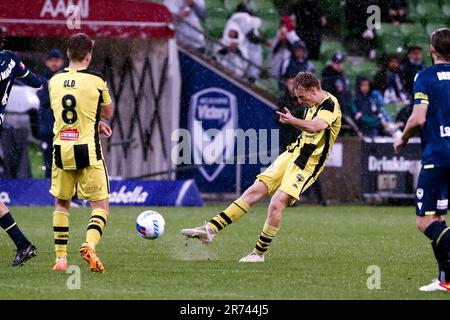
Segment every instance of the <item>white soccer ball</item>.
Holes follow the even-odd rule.
[[[145,211],[140,214],[137,218],[136,225],[136,229],[139,235],[144,238],[153,240],[158,238],[163,235],[165,228],[165,221],[163,217],[157,212],[149,210],[150,211]]]

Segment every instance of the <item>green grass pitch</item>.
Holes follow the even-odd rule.
[[[333,206],[329,207],[299,206],[287,209],[284,214],[282,229],[269,250],[264,264],[241,264],[237,261],[253,249],[266,215],[266,207],[254,207],[241,221],[225,229],[208,247],[193,240],[186,241],[180,233],[181,228],[200,225],[224,207],[184,208],[152,207],[166,218],[166,232],[161,238],[153,241],[139,238],[135,230],[135,219],[144,208],[112,208],[110,220],[97,252],[106,268],[106,274],[92,274],[76,252],[83,241],[90,212],[88,208],[72,209],[70,219],[69,264],[81,266],[81,290],[69,290],[66,285],[69,274],[51,271],[54,260],[52,234],[52,208],[11,207],[15,218],[27,235],[38,247],[39,255],[23,267],[13,268],[9,266],[14,254],[14,247],[4,232],[0,232],[0,299],[234,299],[446,299],[446,293],[420,293],[418,287],[428,283],[437,273],[429,241],[415,229],[414,209],[406,207]],[[381,289],[367,289],[368,269],[371,265],[379,266],[381,271]]]

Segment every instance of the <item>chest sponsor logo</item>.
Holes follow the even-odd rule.
[[[65,141],[78,141],[79,137],[79,133],[77,129],[67,129],[60,132],[60,140]]]
[[[441,125],[440,128],[440,136],[443,137],[450,137],[450,128],[449,126],[445,126]]]

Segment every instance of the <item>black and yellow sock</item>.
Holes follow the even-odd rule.
[[[229,207],[219,214],[210,220],[208,224],[212,227],[217,231],[221,230],[228,225],[240,219],[250,209],[250,205],[245,202],[241,197],[232,203]]]
[[[56,257],[58,258],[62,258],[67,256],[67,247],[69,235],[69,213],[61,211],[53,211],[53,224],[54,238]]]
[[[101,209],[94,209],[92,212],[91,218],[88,225],[87,229],[86,242],[87,242],[96,246],[99,242],[101,238],[108,219],[109,213]]]
[[[264,226],[260,236],[255,246],[255,252],[259,254],[265,254],[270,245],[272,241],[275,237],[279,230],[279,228],[270,225],[266,222]]]

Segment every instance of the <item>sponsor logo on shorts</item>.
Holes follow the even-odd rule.
[[[300,182],[304,181],[304,177],[300,174],[297,174],[296,176],[297,182]]]
[[[418,188],[416,192],[416,195],[419,200],[423,198],[424,192],[425,191],[421,188]]]
[[[87,186],[86,188],[86,192],[90,193],[94,193],[102,190],[102,187],[100,186],[94,186],[90,185],[92,186]]]
[[[9,193],[5,192],[0,192],[0,201],[6,204],[12,203],[11,202],[10,198]]]
[[[297,189],[298,189],[298,185],[297,184],[293,184],[292,186]]]
[[[437,209],[440,210],[446,210],[448,207],[448,199],[443,199],[445,200],[437,200]]]
[[[67,129],[60,132],[60,140],[65,141],[78,141],[79,137],[79,133],[77,129]]]
[[[418,202],[417,205],[418,209],[421,210],[423,205],[423,203],[422,202]]]

